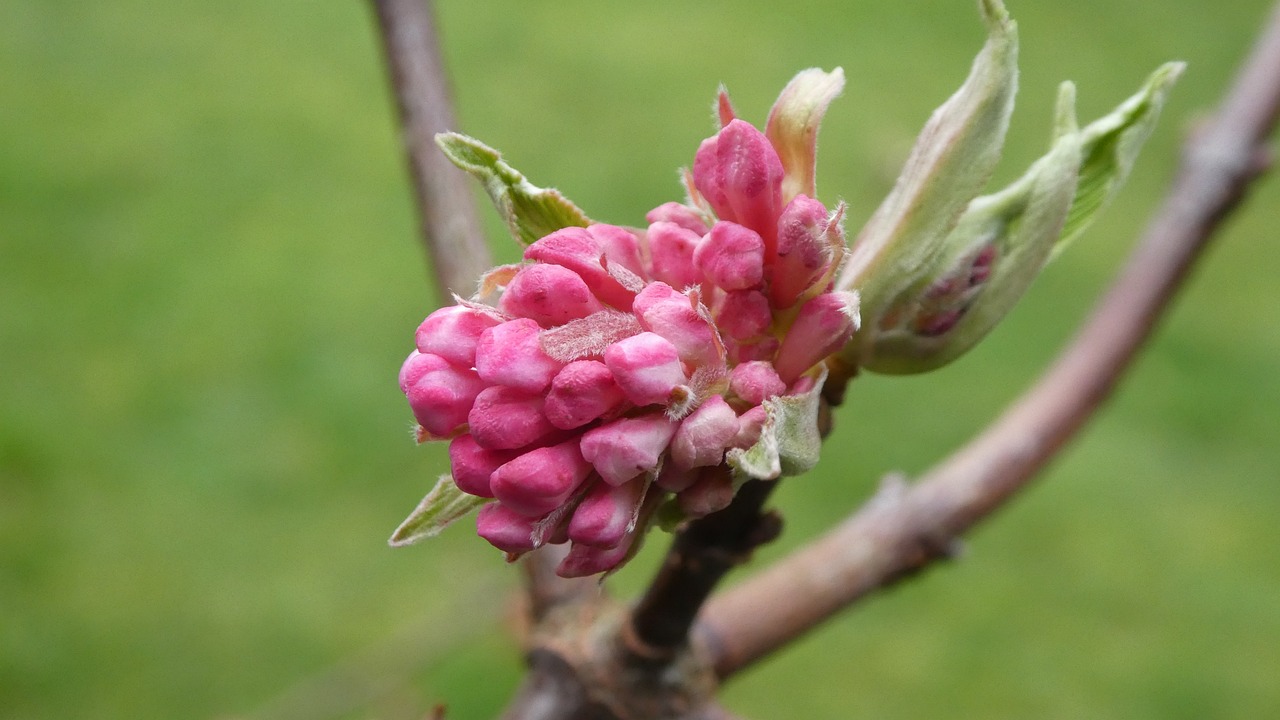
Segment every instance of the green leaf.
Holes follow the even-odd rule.
[[[999,158],[1017,88],[1017,29],[1000,0],[983,0],[980,4],[989,37],[961,88],[935,111],[921,132],[895,186],[860,233],[838,282],[840,288],[860,291],[864,317],[875,318],[906,288],[921,281],[920,273],[936,265],[945,240],[967,206],[988,181]],[[842,355],[852,364],[857,364],[864,334],[857,334]]]
[[[571,226],[585,227],[591,223],[590,219],[575,205],[555,189],[541,188],[532,184],[520,173],[503,161],[498,151],[471,137],[457,133],[447,132],[435,135],[436,142],[451,162],[480,181],[515,239],[523,245],[527,245],[554,231]]]
[[[764,401],[766,416],[759,439],[752,447],[745,449],[733,449],[726,454],[726,461],[735,471],[736,478],[740,483],[748,479],[769,480],[784,476],[800,475],[812,469],[817,464],[821,447],[821,439],[817,424],[822,387],[827,377],[825,366],[810,390],[801,394],[775,397]]]
[[[407,546],[437,535],[448,525],[490,501],[490,499],[478,497],[462,492],[448,474],[441,476],[435,486],[393,533],[388,542],[393,547]]]
[[[1075,198],[1052,256],[1056,257],[1090,225],[1100,210],[1108,205],[1127,177],[1141,148],[1154,128],[1171,87],[1185,69],[1185,63],[1171,62],[1163,65],[1150,76],[1140,91],[1120,105],[1112,112],[1082,129],[1083,160]]]
[[[1048,153],[1037,161],[1022,177],[1000,192],[974,199],[945,242],[946,253],[926,281],[907,289],[888,314],[897,324],[886,328],[884,318],[878,318],[872,347],[864,357],[863,367],[876,372],[895,374],[916,373],[936,369],[959,357],[979,342],[1012,308],[1044,267],[1076,194],[1081,157],[1082,134],[1075,129],[1074,86],[1065,82],[1060,89],[1055,125],[1056,140]],[[961,316],[951,329],[935,335],[919,332],[921,315],[961,312]],[[970,281],[974,257],[985,250],[994,250],[994,261],[985,282],[973,285]],[[931,288],[950,288],[941,299]]]

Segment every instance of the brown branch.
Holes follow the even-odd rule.
[[[1222,220],[1240,202],[1250,182],[1265,169],[1265,140],[1274,126],[1280,106],[1280,7],[1277,3],[1267,27],[1216,115],[1188,139],[1175,182],[1125,267],[1072,342],[1040,380],[983,433],[929,471],[913,486],[892,482],[864,508],[822,538],[706,604],[697,633],[713,654],[718,676],[727,677],[784,645],[869,593],[886,586],[948,554],[955,538],[1006,502],[1060,451],[1109,395]]]
[[[435,134],[456,129],[448,85],[439,46],[430,0],[372,0],[402,123],[402,136],[413,180],[423,243],[434,274],[439,303],[450,304],[452,291],[469,296],[478,277],[493,264],[482,230],[467,175],[451,165],[434,143]]]

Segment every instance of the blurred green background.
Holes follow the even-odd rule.
[[[506,610],[518,574],[463,526],[426,545],[392,552],[384,540],[444,467],[442,447],[415,447],[394,375],[432,301],[378,44],[364,3],[19,0],[0,4],[0,718],[416,718],[438,701],[456,718],[487,718],[501,707],[521,673]],[[1280,184],[1269,178],[1228,226],[1117,397],[1033,488],[974,535],[966,558],[858,607],[727,687],[728,705],[753,718],[1280,718],[1280,393],[1276,223]],[[758,122],[795,70],[843,65],[850,81],[823,128],[818,192],[848,200],[854,229],[884,195],[926,115],[960,83],[983,35],[969,2],[511,3],[444,0],[438,8],[464,130],[498,147],[536,182],[558,186],[597,219],[626,224],[679,193],[675,171],[713,129],[709,109],[717,82],[726,82],[742,115]],[[757,560],[763,564],[854,509],[889,469],[918,472],[962,442],[1037,374],[1112,275],[1173,171],[1179,137],[1216,100],[1267,10],[1264,0],[1084,0],[1067,4],[1009,0],[1023,37],[1021,93],[999,181],[1016,176],[1046,145],[1056,83],[1078,81],[1082,120],[1107,111],[1165,59],[1191,63],[1127,189],[1091,233],[1048,271],[1011,318],[976,352],[941,372],[917,379],[864,378],[853,386],[821,470],[781,488],[787,534]],[[641,588],[665,542],[660,538],[612,583],[623,595]],[[505,260],[516,256],[490,212],[489,229]]]

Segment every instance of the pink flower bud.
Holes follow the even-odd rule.
[[[591,487],[574,511],[568,527],[568,536],[575,543],[607,548],[617,546],[633,528],[631,524],[636,515],[641,500],[644,483],[638,480],[614,487],[606,483],[597,483]]]
[[[618,545],[612,548],[600,548],[578,543],[572,544],[569,552],[556,569],[557,576],[568,578],[582,577],[612,570],[625,560],[630,552],[636,536],[634,532],[624,538]]]
[[[471,433],[478,445],[491,450],[510,450],[524,447],[542,439],[556,430],[543,414],[543,396],[503,386],[490,386],[479,393],[468,417]]]
[[[734,496],[734,490],[731,472],[727,466],[720,465],[706,468],[700,473],[697,480],[685,490],[677,494],[677,502],[686,515],[691,518],[698,518],[723,509],[729,505]]]
[[[739,343],[733,346],[730,355],[734,362],[741,363],[756,360],[772,361],[775,357],[780,346],[780,342],[772,336],[767,336],[759,341],[750,343]]]
[[[770,363],[763,361],[751,361],[740,364],[733,369],[730,376],[730,389],[740,398],[752,405],[759,405],[766,399],[783,394],[787,387]]]
[[[466,493],[480,497],[494,497],[490,485],[490,477],[497,468],[516,457],[516,453],[509,451],[493,451],[480,446],[470,434],[463,434],[454,439],[449,446],[451,473],[455,484]]]
[[[578,438],[560,444],[534,449],[517,457],[496,469],[490,479],[491,490],[501,503],[515,512],[533,518],[548,514],[568,500],[591,472],[592,467],[583,457],[579,449]]]
[[[651,224],[648,229],[647,236],[651,259],[652,269],[651,275],[653,279],[667,283],[680,289],[699,284],[702,280],[702,275],[693,262],[694,251],[706,230],[695,232],[673,222],[659,221]]]
[[[634,294],[609,274],[604,265],[604,250],[599,239],[581,227],[568,227],[547,235],[535,242],[526,249],[524,255],[525,259],[563,266],[577,273],[599,299],[619,309],[628,309]]]
[[[661,222],[670,222],[694,233],[700,237],[707,232],[708,228],[702,215],[692,208],[677,202],[667,202],[646,214],[646,220],[651,224]]]
[[[738,432],[729,446],[736,448],[748,448],[754,445],[759,439],[765,422],[767,418],[767,412],[763,406],[758,405],[749,409],[738,417]]]
[[[521,515],[506,507],[499,502],[487,504],[480,508],[477,518],[477,534],[502,551],[516,555],[535,549],[533,520]]]
[[[634,309],[645,328],[659,335],[674,345],[680,360],[698,365],[722,362],[715,332],[709,321],[695,310],[690,297],[676,291],[664,283],[656,282],[648,285],[636,298]]]
[[[716,223],[694,251],[694,263],[700,269],[707,281],[725,290],[741,290],[758,286],[763,280],[763,265],[765,257],[765,245],[760,234],[749,228],[729,221],[721,221]]]
[[[498,308],[510,314],[535,320],[543,327],[552,327],[589,315],[602,309],[602,305],[592,293],[583,279],[570,269],[554,264],[538,263],[521,268],[503,293]]]
[[[725,294],[716,319],[716,325],[724,335],[737,340],[745,340],[757,337],[768,329],[772,321],[772,311],[767,297],[759,290],[737,290]]]
[[[859,323],[857,294],[847,292],[832,292],[819,295],[802,306],[793,324],[784,338],[775,362],[775,368],[784,382],[791,382],[810,368],[848,343]]]
[[[782,185],[784,170],[778,155],[764,134],[744,121],[735,119],[727,123],[721,131],[701,144],[696,154],[693,169],[695,184],[720,219],[738,223],[754,230],[763,237],[767,247],[772,250],[776,233],[776,223],[782,208]]]
[[[685,384],[687,380],[675,346],[671,342],[652,332],[644,332],[613,344],[604,352],[604,361],[619,386],[630,401],[637,405],[665,404],[676,386]]]
[[[564,365],[545,354],[540,343],[540,327],[533,319],[520,318],[503,323],[483,332],[477,344],[475,365],[480,377],[489,383],[511,387],[532,393],[539,393],[545,390],[555,375]]]
[[[416,419],[427,432],[436,437],[446,437],[465,422],[475,400],[486,385],[473,370],[456,366],[436,355],[419,352],[415,350],[406,360],[401,369],[400,382]]]
[[[637,276],[644,276],[644,268],[641,258],[639,241],[635,233],[625,228],[609,224],[597,223],[589,226],[585,229],[599,244],[609,264],[620,265]]]
[[[420,325],[414,338],[419,352],[435,354],[457,365],[468,367],[474,366],[476,347],[480,334],[501,322],[495,313],[487,313],[481,310],[460,305],[451,305],[432,312]]]
[[[662,413],[652,413],[632,418],[621,418],[587,431],[582,437],[580,447],[584,458],[590,462],[605,481],[617,487],[643,473],[654,470],[672,438],[677,426]]]
[[[672,492],[681,492],[696,481],[699,472],[697,468],[689,469],[678,467],[674,461],[664,464],[655,481],[656,485],[665,490]]]
[[[829,214],[823,204],[804,195],[797,195],[785,208],[778,222],[777,259],[772,266],[770,292],[774,305],[780,308],[791,307],[800,295],[818,280],[833,259],[826,235]]]
[[[551,424],[560,429],[567,430],[577,428],[605,415],[617,408],[626,400],[607,366],[601,361],[583,360],[569,363],[555,376],[545,402],[544,412]]]
[[[738,416],[720,395],[713,395],[682,421],[671,442],[671,459],[677,467],[684,468],[718,465],[722,462],[725,449],[737,435],[739,429]]]

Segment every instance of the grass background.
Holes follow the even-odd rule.
[[[488,717],[500,709],[521,671],[503,613],[517,574],[462,526],[426,546],[391,552],[383,541],[444,465],[442,447],[414,447],[394,376],[431,301],[392,110],[368,10],[362,3],[21,0],[0,4],[0,718],[279,717],[414,718],[440,700],[459,718]],[[1251,718],[1280,716],[1280,401],[1276,223],[1280,185],[1269,178],[1227,228],[1116,398],[1032,489],[973,536],[967,557],[846,614],[728,686],[729,706],[754,718]],[[438,8],[457,91],[461,129],[498,147],[536,182],[557,185],[597,219],[627,224],[679,192],[674,172],[713,129],[708,108],[717,82],[728,84],[740,113],[759,122],[790,75],[803,67],[844,65],[850,84],[823,127],[819,194],[849,201],[854,229],[884,195],[923,120],[960,82],[983,37],[971,2],[653,3],[441,3]],[[1120,262],[1173,170],[1179,136],[1218,96],[1267,10],[1264,0],[1084,0],[1065,4],[1010,0],[1023,37],[1021,96],[999,180],[1012,178],[1045,147],[1057,81],[1078,81],[1082,120],[1107,111],[1168,58],[1191,63],[1127,189],[1091,233],[1049,270],[1007,322],[980,348],[950,368],[920,379],[864,378],[853,386],[820,471],[784,484],[777,501],[789,524],[783,540],[759,554],[763,564],[857,507],[886,470],[921,471],[992,417],[1050,358]],[[624,594],[642,586],[663,544],[660,539],[613,583]],[[491,214],[488,223],[503,259],[516,256]]]

